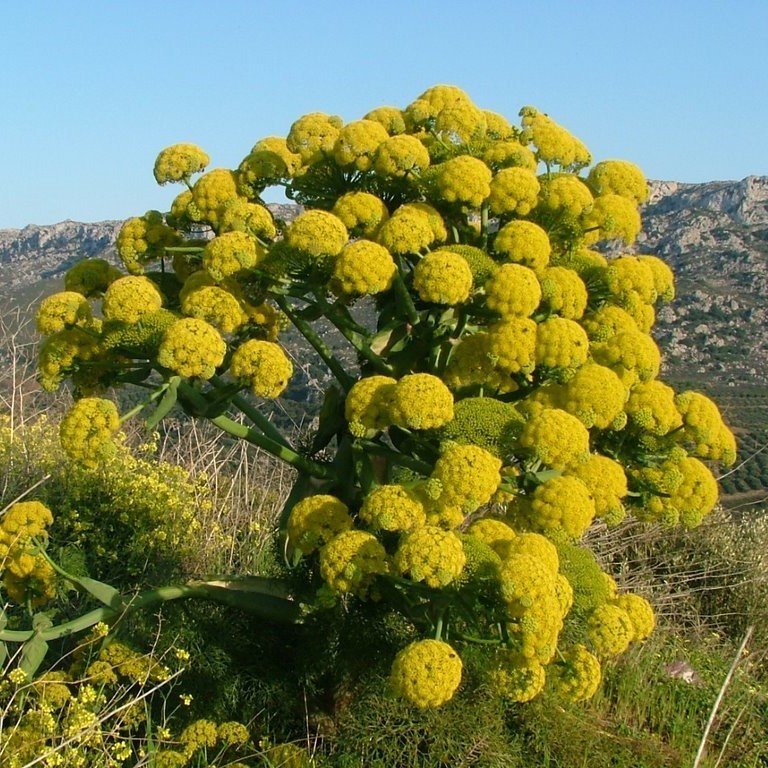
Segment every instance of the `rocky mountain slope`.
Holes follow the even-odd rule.
[[[744,456],[768,442],[768,242],[768,177],[749,177],[743,180],[692,184],[658,181],[651,183],[651,197],[643,212],[644,230],[633,250],[660,255],[676,272],[678,293],[674,303],[660,307],[655,332],[666,355],[665,376],[680,385],[695,386],[713,394],[738,432]],[[82,257],[103,257],[115,261],[114,242],[121,221],[82,223],[67,221],[47,226],[31,225],[20,230],[0,230],[0,298],[24,306],[59,288],[64,271]],[[768,495],[768,450],[764,451],[729,482],[729,492]],[[296,212],[292,206],[281,206],[278,215],[290,219]]]

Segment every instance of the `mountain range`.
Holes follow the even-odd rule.
[[[631,252],[658,254],[673,268],[677,279],[677,298],[670,304],[660,306],[654,333],[665,354],[665,377],[680,386],[693,386],[714,395],[738,435],[744,459],[768,441],[768,250],[768,177],[751,176],[739,181],[719,181],[696,184],[652,180],[650,197],[643,211],[643,230]],[[45,294],[60,289],[63,272],[83,257],[102,257],[116,262],[114,242],[122,221],[87,223],[66,221],[51,225],[30,225],[21,229],[0,229],[1,300],[26,307]],[[726,490],[740,500],[768,496],[768,450],[757,455],[743,470],[729,477]],[[296,214],[293,206],[278,206],[277,214],[286,219]]]

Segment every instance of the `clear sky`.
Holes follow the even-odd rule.
[[[591,0],[423,1],[331,2],[216,0],[129,0],[0,0],[0,228],[69,220],[91,221],[137,215],[150,208],[166,209],[178,189],[156,187],[151,171],[157,151],[174,142],[200,143],[212,157],[212,166],[234,167],[260,137],[286,134],[294,118],[311,111],[326,111],[351,121],[378,105],[404,106],[433,83],[461,85],[479,105],[515,119],[520,106],[532,104],[569,128],[588,145],[596,159],[619,158],[637,161],[649,177],[690,182],[768,174],[768,0]]]

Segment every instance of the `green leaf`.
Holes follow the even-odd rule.
[[[554,478],[562,476],[562,471],[553,469],[551,470],[545,470],[532,473],[537,482],[542,483]]]
[[[3,667],[9,656],[7,646],[5,642],[0,642],[0,667]]]
[[[0,632],[6,627],[8,622],[7,615],[4,609],[0,606]]]
[[[179,385],[181,381],[181,376],[174,376],[169,379],[166,391],[153,413],[146,421],[146,425],[147,429],[154,429],[170,411],[176,403],[177,399]]]
[[[213,600],[272,620],[296,622],[303,616],[300,602],[294,599],[287,585],[274,579],[254,576],[245,576],[233,579],[211,580],[194,584],[199,587]]]
[[[23,644],[19,667],[26,674],[29,679],[32,679],[42,663],[48,651],[48,644],[40,634],[35,634],[31,639]]]
[[[370,342],[370,349],[378,355],[384,355],[392,351],[392,345],[398,343],[403,344],[403,339],[407,339],[408,333],[403,321],[400,319],[395,322],[389,324],[376,333]]]
[[[121,595],[117,589],[105,583],[86,577],[77,577],[76,583],[107,607],[117,610],[122,610],[125,606]]]

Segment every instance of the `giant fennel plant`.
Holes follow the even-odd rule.
[[[236,169],[207,170],[209,155],[193,144],[177,144],[160,152],[153,171],[157,182],[183,185],[169,212],[150,211],[125,223],[116,240],[125,273],[102,260],[84,260],[67,272],[64,289],[39,306],[40,380],[50,391],[70,380],[77,400],[61,425],[61,441],[71,460],[93,467],[110,455],[121,422],[145,410],[153,427],[176,405],[290,464],[297,477],[280,520],[280,543],[301,578],[288,583],[244,574],[124,595],[104,584],[70,576],[49,559],[44,540],[51,513],[34,503],[18,504],[0,523],[4,594],[33,612],[53,596],[56,579],[69,579],[104,605],[61,626],[37,620],[32,629],[2,630],[0,640],[25,643],[22,662],[32,669],[48,641],[164,600],[196,597],[248,607],[269,620],[301,621],[318,611],[376,601],[401,614],[420,636],[392,659],[390,689],[418,707],[438,707],[452,698],[463,680],[462,649],[476,642],[496,651],[484,672],[489,688],[512,701],[527,702],[547,687],[574,701],[592,697],[600,682],[602,662],[649,636],[656,622],[650,603],[638,594],[621,593],[580,540],[593,524],[615,526],[628,514],[649,522],[695,527],[717,503],[717,482],[706,462],[733,463],[736,443],[714,403],[698,391],[677,392],[659,379],[661,354],[651,334],[657,303],[674,298],[674,274],[653,254],[607,257],[593,247],[612,240],[631,246],[641,229],[639,207],[648,197],[647,181],[636,165],[616,159],[593,163],[585,144],[533,106],[521,109],[519,126],[478,107],[459,88],[438,84],[403,109],[383,106],[350,123],[318,111],[295,120],[287,136],[260,139]],[[264,401],[283,395],[294,368],[279,340],[289,325],[303,335],[327,368],[330,380],[314,433],[299,447],[265,415]],[[265,190],[276,185],[303,208],[291,223],[276,219],[263,201]],[[147,399],[123,417],[104,392],[125,385],[146,389]]]

